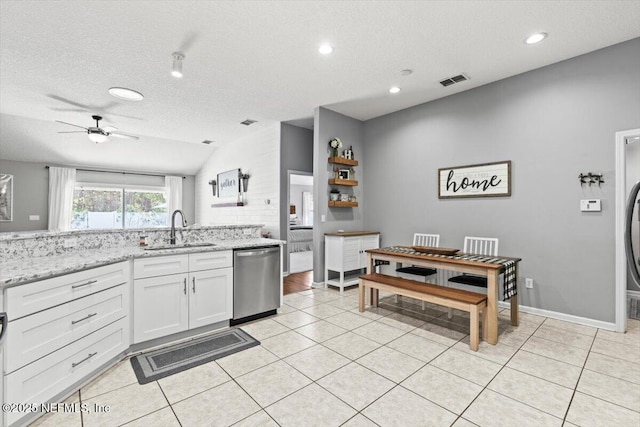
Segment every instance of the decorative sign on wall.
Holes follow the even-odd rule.
[[[445,168],[438,169],[438,195],[439,199],[450,198],[479,197],[506,197],[511,195],[510,175],[511,165],[511,160],[491,163]]]
[[[217,175],[218,193],[218,197],[222,198],[227,197],[237,197],[240,190],[240,169],[234,169],[221,173]]]

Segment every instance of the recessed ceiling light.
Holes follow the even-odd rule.
[[[525,43],[528,44],[535,44],[540,42],[546,38],[548,36],[547,33],[542,32],[540,33],[536,33],[531,35],[525,39]]]
[[[409,69],[403,69],[405,70],[401,70],[401,72],[400,72],[402,76],[408,76],[412,74],[413,70]]]
[[[120,87],[113,87],[108,90],[109,94],[115,97],[123,100],[132,101],[140,101],[144,99],[144,97],[141,93],[131,89]]]
[[[389,92],[393,94],[399,93],[402,90],[398,87],[396,86],[389,88]]]
[[[330,44],[326,43],[320,46],[318,50],[320,54],[327,55],[332,53],[334,49],[333,48]]]

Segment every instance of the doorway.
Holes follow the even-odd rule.
[[[314,183],[313,174],[309,172],[289,171],[288,188],[289,216],[288,220],[287,245],[289,274],[313,270],[313,217],[314,211],[313,188]]]
[[[616,133],[615,147],[616,151],[616,174],[615,245],[616,296],[615,307],[616,332],[625,332],[627,324],[627,298],[629,283],[627,260],[624,241],[625,229],[625,217],[627,201],[632,183],[640,180],[640,169],[638,159],[640,159],[640,129],[633,129]]]

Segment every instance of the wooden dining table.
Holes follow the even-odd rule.
[[[506,269],[502,263],[494,262],[488,262],[465,259],[473,254],[458,253],[448,256],[411,251],[405,252],[398,251],[395,246],[390,248],[371,249],[366,251],[368,256],[367,267],[367,274],[373,273],[377,261],[387,261],[391,263],[400,263],[418,266],[486,276],[487,280],[487,336],[482,338],[489,343],[495,345],[498,341],[498,319],[499,279],[500,274]],[[518,299],[517,294],[510,296],[511,324],[517,326],[519,322]],[[515,275],[516,281],[518,276],[518,266],[521,259],[517,258],[499,256],[500,260],[512,260],[515,264]],[[378,289],[372,289],[370,297],[371,305],[378,306]],[[436,284],[441,286],[445,284]]]

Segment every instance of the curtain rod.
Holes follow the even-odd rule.
[[[123,174],[124,175],[128,174],[133,175],[149,176],[160,177],[166,177],[164,176],[166,175],[141,173],[127,172],[122,171],[122,172],[115,171],[101,170],[90,169],[74,168],[78,171],[96,172],[105,173]],[[45,168],[48,169],[51,167],[47,165]],[[186,179],[186,176],[182,176],[183,179]]]

